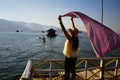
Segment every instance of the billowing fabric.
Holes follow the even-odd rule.
[[[90,40],[92,46],[95,52],[97,57],[99,58],[100,57],[104,57],[105,54],[109,52],[118,48],[120,48],[120,37],[113,31],[104,25],[93,19],[82,13],[78,12],[71,12],[67,13],[61,17],[68,16],[70,16],[76,18],[80,18],[83,22],[87,30],[88,36]]]

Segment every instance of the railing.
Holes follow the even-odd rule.
[[[116,57],[114,58],[99,58],[101,59],[93,58],[78,58],[76,66],[76,80],[90,80],[101,79],[102,73],[103,75],[102,70],[104,66],[104,80],[106,79],[119,80],[120,78],[120,58],[116,58]],[[34,80],[34,78],[40,78],[42,80],[63,80],[65,72],[64,74],[64,60],[62,59],[47,59],[43,60],[36,58],[28,60],[28,62],[24,71],[21,77],[21,80]],[[102,65],[102,64],[104,60],[104,65]]]

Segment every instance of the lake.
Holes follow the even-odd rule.
[[[45,36],[45,34],[41,32],[22,32],[0,32],[0,80],[18,80],[22,74],[27,63],[28,59],[32,58],[49,59],[60,59],[64,58],[64,54],[63,56],[62,51],[64,46],[65,38],[62,32],[60,30],[57,34],[57,36],[53,38],[48,38],[50,37]],[[92,48],[86,33],[84,31],[83,33],[79,33],[80,49],[81,49],[79,55],[78,53],[78,58],[92,58],[96,57],[96,56]],[[119,57],[120,55],[120,49],[116,49],[118,50],[115,50],[106,55],[106,57]],[[39,40],[39,37],[41,37],[44,36],[46,37],[46,42],[43,42]]]

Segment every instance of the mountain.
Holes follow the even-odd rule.
[[[53,28],[58,29],[56,27],[50,26],[42,25],[35,23],[29,23],[17,21],[12,21],[1,19],[0,20],[0,32],[4,32],[2,31],[9,32],[15,32],[16,30],[25,31],[43,31],[47,30],[51,28]]]

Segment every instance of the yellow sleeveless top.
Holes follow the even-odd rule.
[[[72,49],[72,42],[69,42],[67,39],[64,46],[64,48],[63,53],[66,57],[71,58],[77,57],[78,52],[79,54],[80,49],[79,47],[76,51]]]

